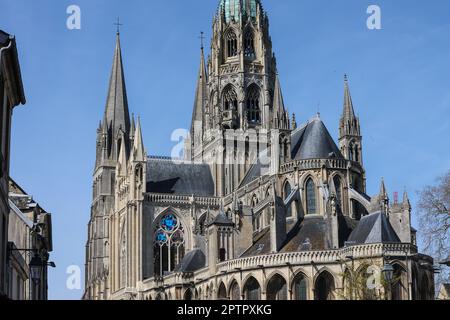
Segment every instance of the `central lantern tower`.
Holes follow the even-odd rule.
[[[234,191],[262,150],[248,146],[256,141],[267,141],[270,146],[271,129],[277,129],[289,136],[290,124],[289,115],[285,108],[278,77],[276,61],[269,32],[269,21],[259,0],[221,0],[213,24],[210,56],[205,64],[203,46],[201,50],[201,60],[196,93],[190,137],[186,146],[186,153],[190,160],[209,163],[213,170],[216,183],[216,192],[218,196],[226,195]]]

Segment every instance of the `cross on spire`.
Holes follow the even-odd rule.
[[[204,32],[202,31],[201,30],[199,38],[201,41],[201,49],[205,48],[204,47],[204,41],[205,37],[204,36]]]
[[[113,24],[117,26],[117,34],[120,34],[120,26],[124,25],[121,23],[120,22],[120,17],[117,17],[117,22]]]

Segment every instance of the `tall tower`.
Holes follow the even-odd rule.
[[[339,143],[341,152],[346,159],[350,160],[350,167],[348,173],[348,179],[349,187],[361,193],[366,193],[366,185],[365,170],[363,165],[362,142],[362,138],[359,118],[355,116],[354,109],[349,87],[347,75],[344,76],[344,98],[343,113],[340,120],[339,131]],[[348,202],[348,211],[351,217],[358,219],[363,215],[366,214],[365,209],[355,199]]]
[[[358,163],[362,166],[363,165],[362,152],[362,138],[360,128],[360,123],[359,118],[355,116],[352,100],[349,87],[348,79],[345,74],[344,85],[344,103],[343,112],[342,116],[340,120],[339,133],[339,141],[341,152],[347,159]]]
[[[283,102],[280,84],[277,73],[276,58],[272,51],[272,44],[269,32],[269,20],[263,9],[260,0],[221,0],[213,24],[210,54],[205,71],[202,48],[200,68],[191,130],[192,148],[191,152],[192,160],[209,162],[215,177],[217,195],[225,195],[230,193],[237,187],[262,149],[247,147],[253,142],[268,138],[268,132],[272,129],[286,130],[286,136],[290,128],[290,119]]]
[[[93,180],[93,199],[91,209],[91,217],[88,227],[88,238],[86,246],[86,254],[85,299],[102,299],[108,295],[109,286],[108,282],[109,268],[109,216],[113,213],[115,201],[114,197],[115,173],[121,149],[125,148],[122,153],[128,154],[130,149],[130,140],[135,135],[130,130],[130,120],[122,60],[119,31],[116,35],[116,43],[106,105],[103,119],[100,123],[97,133],[96,158]]]

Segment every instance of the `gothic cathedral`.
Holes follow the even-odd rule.
[[[432,299],[434,295],[434,277],[431,258],[418,253],[415,230],[411,227],[411,205],[405,192],[402,202],[390,200],[383,181],[376,196],[367,195],[360,122],[355,113],[347,77],[344,82],[344,100],[337,145],[318,114],[299,126],[284,104],[279,74],[269,31],[269,20],[260,0],[221,0],[213,23],[210,54],[206,61],[202,45],[190,135],[185,141],[184,158],[178,159],[146,155],[140,122],[129,115],[119,32],[117,38],[104,117],[97,130],[96,162],[93,177],[93,197],[86,249],[86,278],[84,299],[195,300],[215,299],[242,300],[301,300],[382,299],[388,297],[395,300]],[[373,275],[381,277],[385,270],[393,270],[394,278],[387,286],[381,279],[368,289],[357,286],[358,279]]]

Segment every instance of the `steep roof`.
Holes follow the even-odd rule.
[[[197,138],[195,135],[201,133],[203,120],[203,116],[207,91],[207,75],[205,62],[204,55],[204,50],[202,46],[201,50],[200,65],[198,77],[193,110],[191,128],[191,135],[192,139]],[[201,132],[194,132],[198,130]]]
[[[328,235],[329,234],[328,230],[327,221],[321,217],[308,217],[296,223],[292,222],[287,224],[287,230],[290,230],[287,235],[287,239],[280,250],[281,253],[302,251],[319,250],[326,250],[332,248]],[[267,254],[271,254],[270,235],[270,228],[266,228],[255,236],[253,245],[243,253],[241,257],[247,257]]]
[[[207,164],[200,164],[188,162],[177,162],[171,159],[150,157],[148,158],[147,181],[147,191],[153,193],[173,194],[182,195],[214,196],[215,190],[212,174],[210,168]]]
[[[322,217],[306,217],[301,223],[294,227],[288,235],[288,239],[285,246],[282,248],[281,252],[309,251],[310,250],[326,250],[331,248],[332,246],[327,236],[328,230],[327,221]]]
[[[270,164],[263,164],[261,161],[262,157],[259,157],[255,162],[249,169],[240,184],[240,187],[244,186],[250,183],[256,179],[262,176],[269,174],[270,170]],[[269,158],[265,157],[263,158],[266,160]]]
[[[233,220],[232,222],[222,210],[214,219],[211,223],[211,225],[227,226],[234,225]]]
[[[344,95],[344,106],[343,110],[342,119],[347,120],[352,120],[356,118],[355,115],[352,99],[351,97],[349,85],[347,76],[345,74]]]
[[[195,249],[191,251],[190,251],[185,255],[180,264],[176,267],[174,271],[177,272],[194,272],[201,269],[205,267],[206,263],[206,258],[204,253],[199,249]]]
[[[0,46],[3,50],[0,60],[5,59],[11,63],[11,69],[13,73],[11,76],[12,81],[11,84],[14,95],[11,97],[12,101],[12,108],[20,104],[24,105],[26,101],[22,79],[21,71],[17,49],[16,38],[0,29]],[[7,72],[8,69],[3,70],[2,66],[0,64],[0,73]]]
[[[113,137],[116,138],[120,127],[124,133],[129,134],[130,130],[130,118],[128,106],[127,96],[121,50],[120,39],[119,33],[117,33],[116,39],[116,43],[109,85],[107,100],[105,110],[104,121],[113,134]]]
[[[348,241],[349,243],[358,244],[387,243],[397,243],[401,242],[398,236],[391,225],[384,213],[380,212],[376,212],[369,215],[363,217],[360,221],[357,226],[350,235]]]
[[[337,146],[321,119],[317,116],[311,120],[305,125],[293,132],[291,137],[292,143],[292,159],[300,160],[311,159],[319,159],[338,158],[343,159],[343,157]]]

